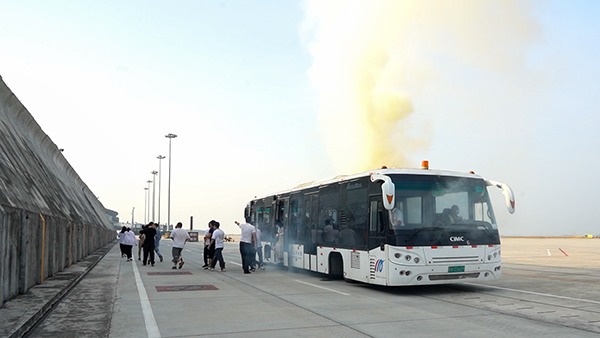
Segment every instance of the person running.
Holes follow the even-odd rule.
[[[204,242],[204,250],[203,254],[204,262],[203,268],[208,269],[212,265],[212,261],[214,256],[215,250],[214,242],[212,240],[212,235],[214,231],[214,223],[217,221],[211,220],[208,224],[209,228],[205,231]]]
[[[133,260],[132,255],[132,249],[133,247],[136,243],[135,233],[130,229],[132,228],[127,228],[125,232],[122,234],[123,240],[123,244],[124,252],[127,257],[127,261],[131,261]]]
[[[152,221],[140,232],[140,236],[144,236],[144,241],[142,246],[143,250],[143,265],[151,264],[151,266],[155,266],[155,244],[156,230]]]
[[[154,250],[158,256],[160,260],[160,262],[163,262],[163,257],[159,249],[160,241],[162,237],[162,232],[159,225],[155,223],[154,226],[156,231],[155,242],[155,248]]]
[[[214,270],[217,261],[219,262],[222,273],[226,271],[225,267],[225,263],[223,257],[222,252],[224,248],[224,238],[225,234],[223,230],[220,229],[220,223],[214,220],[213,227],[214,229],[211,241],[211,245],[215,244],[214,245],[215,249],[215,253],[211,263],[210,270]]]
[[[172,254],[173,258],[172,261],[174,264],[172,269],[177,269],[177,268],[181,269],[185,263],[183,260],[182,253],[185,243],[191,239],[187,231],[182,229],[182,222],[177,222],[175,229],[171,232],[170,237],[173,241]]]

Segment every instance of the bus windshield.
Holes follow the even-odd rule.
[[[499,244],[499,237],[495,218],[486,187],[486,183],[483,179],[448,176],[418,175],[390,175],[395,186],[395,207],[388,212],[390,231],[390,240],[397,245],[460,245]]]

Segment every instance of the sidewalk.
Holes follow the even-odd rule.
[[[43,284],[36,285],[26,293],[18,296],[9,301],[0,307],[0,337],[21,337],[26,333],[64,297],[82,280],[111,249],[119,240],[115,240],[105,247],[100,249],[68,268],[45,280]]]

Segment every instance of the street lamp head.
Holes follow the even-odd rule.
[[[161,160],[167,157],[164,157],[166,156],[160,155],[156,158],[160,160]]]
[[[153,181],[152,180],[148,180],[147,183],[152,183]]]
[[[158,171],[155,170],[150,173],[154,175],[158,174]]]
[[[167,138],[172,138],[170,139],[175,138],[177,137],[177,135],[170,133],[164,136]]]
[[[144,190],[149,190],[149,188],[147,187],[145,187]]]

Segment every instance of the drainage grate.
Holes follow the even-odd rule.
[[[149,272],[146,274],[151,275],[192,275],[192,272],[188,271],[176,271],[172,272],[168,271],[170,272]]]
[[[193,291],[214,290],[219,290],[213,285],[175,285],[173,286],[156,286],[156,288],[157,292],[172,291]]]

